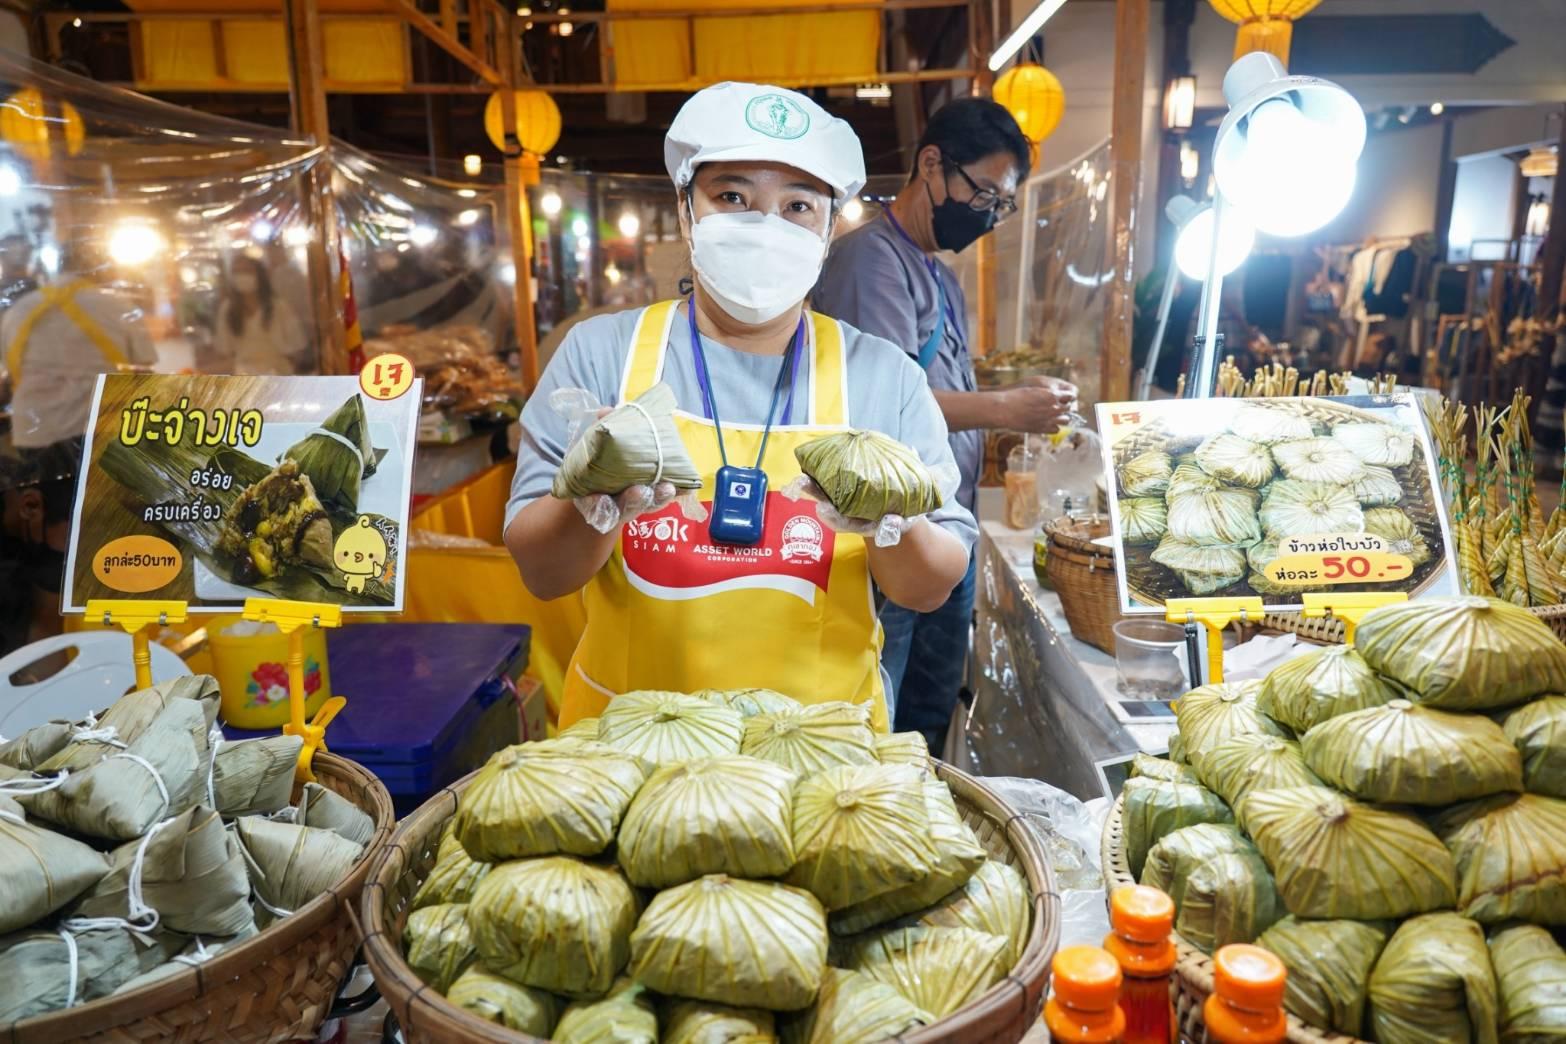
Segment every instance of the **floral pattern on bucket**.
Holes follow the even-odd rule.
[[[269,706],[287,700],[289,695],[287,666],[282,663],[271,662],[259,664],[252,673],[246,687],[246,706],[251,707]],[[322,687],[320,664],[312,657],[306,657],[304,668],[304,687],[306,700]]]

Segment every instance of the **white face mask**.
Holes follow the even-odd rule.
[[[692,225],[692,264],[703,286],[725,313],[744,324],[757,325],[770,321],[800,303],[815,285],[823,263],[827,245],[824,239],[813,232],[776,215],[747,211],[710,214]]]

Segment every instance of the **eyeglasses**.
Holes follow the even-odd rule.
[[[992,190],[986,189],[977,184],[958,163],[947,161],[946,165],[949,170],[958,173],[971,189],[973,194],[966,204],[971,210],[981,213],[994,211],[998,223],[1014,214],[1017,209],[1015,197],[1003,197]]]

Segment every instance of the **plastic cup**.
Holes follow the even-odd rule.
[[[1124,697],[1139,700],[1169,700],[1179,698],[1189,687],[1184,655],[1185,635],[1184,626],[1156,619],[1124,619],[1114,625],[1118,689]]]

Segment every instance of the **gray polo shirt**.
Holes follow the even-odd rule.
[[[586,388],[603,405],[616,405],[632,335],[643,308],[590,318],[574,326],[548,365],[522,412],[518,464],[507,509],[507,524],[528,503],[547,494],[564,455],[570,423],[547,405],[552,391],[563,388]],[[848,423],[856,428],[877,430],[910,446],[929,467],[953,465],[944,419],[918,366],[887,341],[862,333],[844,322]],[[754,425],[765,424],[781,358],[738,351],[704,338],[703,344],[709,373],[721,420]],[[682,311],[672,324],[661,379],[673,388],[680,411],[700,417],[705,415],[696,377],[687,322]],[[950,503],[928,516],[971,548],[978,535],[972,512],[957,503]],[[808,357],[801,361],[791,423],[803,425],[808,409]]]
[[[811,297],[812,308],[892,342],[914,360],[934,330],[939,317],[937,285],[926,263],[926,255],[903,238],[883,213],[832,242],[821,277]],[[948,266],[936,259],[935,268],[944,284],[949,314],[940,346],[926,373],[931,389],[966,392],[977,390],[967,343],[965,300],[958,279]],[[983,459],[985,433],[981,430],[950,432],[949,444],[963,476],[958,498],[971,513],[975,508],[976,487]]]

